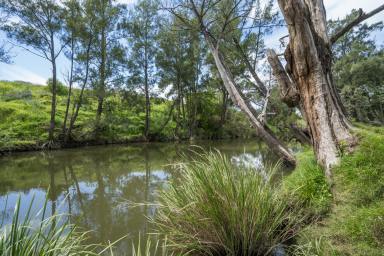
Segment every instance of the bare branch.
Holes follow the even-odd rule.
[[[367,19],[384,10],[384,4],[380,6],[372,11],[368,13],[364,13],[362,9],[359,9],[359,15],[353,20],[340,30],[333,35],[332,35],[330,40],[331,44],[333,44],[341,37],[348,32],[355,26]]]

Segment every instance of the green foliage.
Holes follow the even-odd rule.
[[[224,156],[216,152],[212,152],[199,156],[190,164],[180,164],[181,178],[172,182],[167,190],[161,193],[159,201],[159,208],[154,221],[159,232],[167,236],[170,248],[175,251],[185,253],[190,252],[202,255],[269,255],[279,246],[295,236],[301,223],[297,208],[290,208],[285,199],[279,196],[278,191],[274,189],[270,179],[264,180],[258,170],[235,166]]]
[[[357,26],[337,41],[333,46],[334,55],[336,60],[333,67],[333,72],[335,79],[336,86],[339,88],[343,102],[349,114],[355,119],[360,122],[373,122],[384,123],[384,117],[384,53],[382,47],[377,46],[371,35],[374,32],[382,30],[384,26],[382,21],[371,25],[365,24],[361,24]],[[329,25],[332,31],[336,31],[355,18],[359,13],[354,9],[344,20],[329,21]]]
[[[332,201],[332,196],[329,185],[327,184],[324,173],[321,167],[317,164],[314,156],[312,150],[308,149],[297,155],[297,166],[293,173],[283,179],[283,193],[287,198],[290,201],[294,204],[300,203],[305,210],[307,217],[319,217],[329,211]]]
[[[56,87],[56,91],[57,95],[62,96],[66,96],[68,93],[68,89],[62,82],[58,81],[57,82]],[[47,82],[47,89],[51,94],[52,92],[52,80],[50,77]]]

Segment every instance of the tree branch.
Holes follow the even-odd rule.
[[[380,6],[372,11],[368,13],[364,13],[362,9],[359,9],[359,15],[353,20],[340,30],[333,35],[332,35],[330,40],[331,44],[333,44],[341,37],[348,32],[355,26],[367,19],[384,10],[384,4]]]

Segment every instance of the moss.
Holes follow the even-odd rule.
[[[299,243],[304,247],[309,243],[313,244],[315,241],[322,240],[325,245],[320,250],[313,246],[307,255],[384,255],[384,129],[377,127],[370,127],[359,125],[360,129],[356,132],[360,139],[359,144],[355,151],[342,157],[341,165],[333,169],[334,181],[333,193],[334,198],[331,210],[325,218],[308,226],[302,234]],[[295,172],[303,172],[300,168],[301,162],[298,168],[288,179],[293,179],[296,184],[305,183],[294,176],[300,176]],[[300,195],[304,198],[310,194],[301,193]]]

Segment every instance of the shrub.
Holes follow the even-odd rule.
[[[270,177],[266,180],[259,174],[258,170],[233,165],[225,156],[215,152],[211,152],[206,154],[197,156],[195,161],[180,165],[181,178],[171,182],[169,188],[160,194],[158,213],[154,221],[159,233],[167,235],[169,245],[173,250],[182,253],[191,252],[202,255],[268,255],[295,236],[301,223],[295,208],[290,208],[271,183]]]

